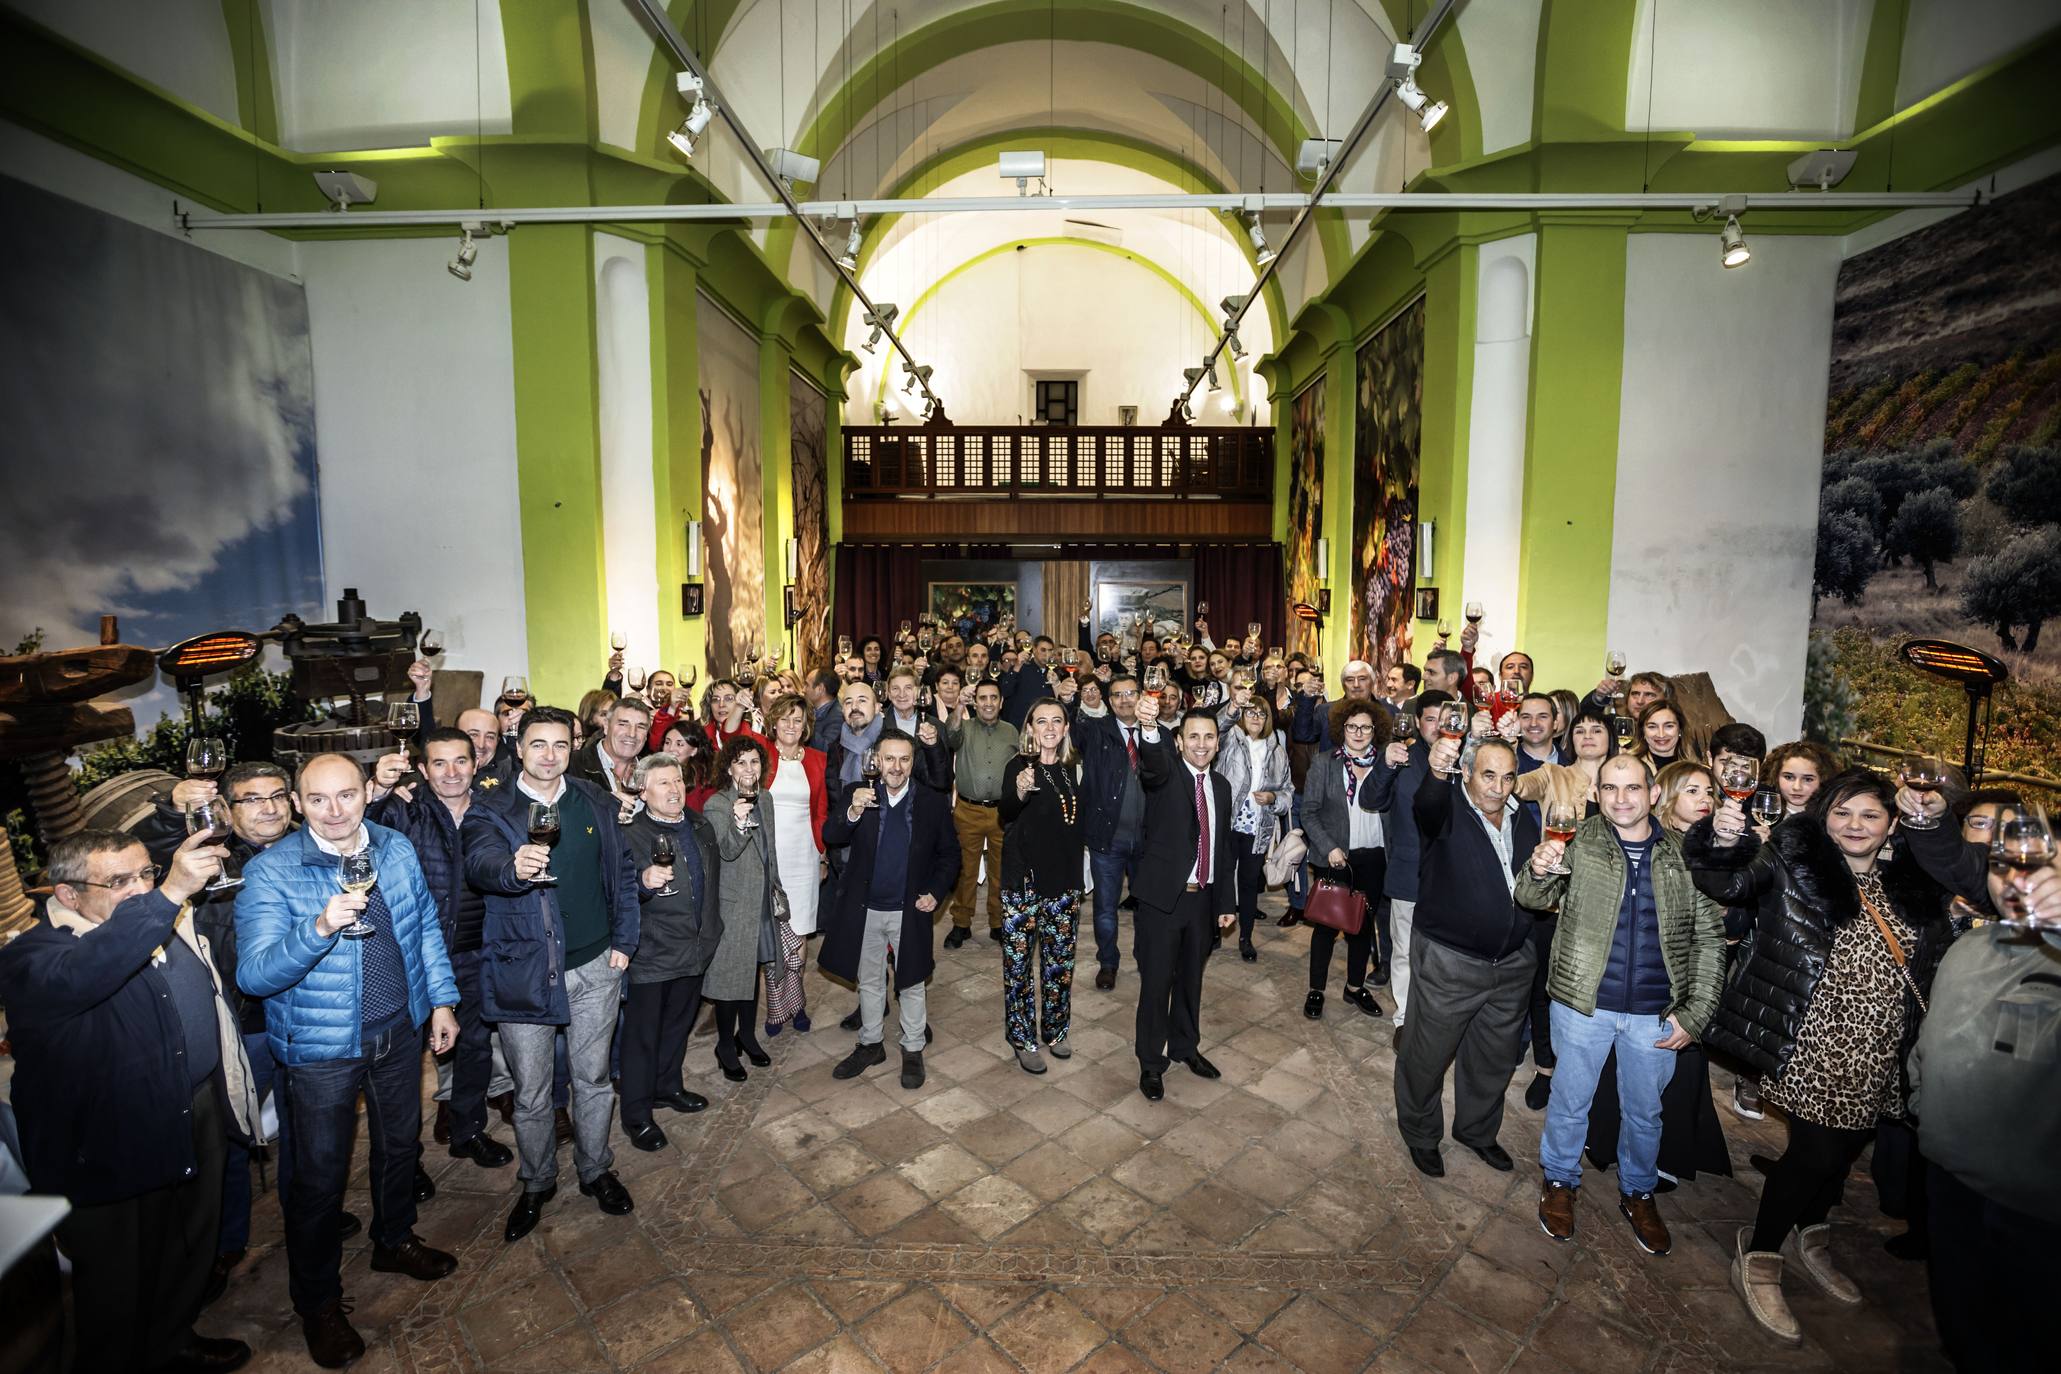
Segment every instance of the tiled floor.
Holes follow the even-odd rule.
[[[1858,1312],[1836,1308],[1792,1281],[1791,1297],[1810,1339],[1791,1351],[1758,1336],[1726,1285],[1729,1248],[1758,1191],[1745,1156],[1779,1142],[1779,1127],[1724,1118],[1742,1183],[1708,1176],[1661,1200],[1677,1242],[1668,1258],[1645,1257],[1597,1185],[1574,1244],[1554,1245],[1535,1225],[1537,1115],[1524,1110],[1517,1076],[1502,1138],[1520,1167],[1501,1175],[1449,1145],[1447,1179],[1434,1184],[1411,1170],[1393,1127],[1389,1025],[1332,1003],[1321,1023],[1301,1016],[1308,934],[1266,922],[1257,965],[1219,954],[1205,978],[1203,1048],[1224,1073],[1214,1082],[1173,1067],[1162,1103],[1141,1097],[1130,1043],[1137,987],[1128,963],[1114,993],[1078,987],[1071,1058],[1037,1079],[1017,1069],[1002,1037],[999,952],[985,939],[939,956],[926,1087],[902,1091],[893,1061],[848,1084],[829,1074],[853,1039],[835,1026],[854,996],[812,976],[808,993],[819,1029],[768,1041],[775,1065],[734,1086],[714,1072],[705,1036],[690,1047],[690,1084],[714,1100],[697,1118],[660,1113],[671,1146],[645,1155],[616,1135],[617,1166],[637,1201],[631,1217],[609,1219],[571,1189],[570,1150],[561,1164],[563,1190],[534,1234],[512,1247],[501,1240],[514,1169],[485,1172],[425,1144],[441,1192],[421,1210],[420,1233],[461,1256],[460,1272],[431,1286],[369,1272],[362,1242],[346,1257],[345,1278],[373,1371],[1038,1371],[1579,1371],[1939,1368],[1920,1267],[1889,1260],[1878,1241],[1899,1227],[1877,1216],[1864,1175],[1851,1188],[1836,1247],[1869,1296]],[[311,1368],[288,1308],[276,1202],[263,1202],[254,1251],[201,1328],[253,1341],[263,1370]]]

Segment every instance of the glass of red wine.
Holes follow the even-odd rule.
[[[676,862],[677,856],[673,839],[667,835],[660,835],[655,843],[652,861],[655,866],[671,869]],[[669,879],[666,886],[654,895],[662,897],[678,895]]]
[[[2009,888],[2000,920],[2005,925],[2028,927],[2054,924],[2058,918],[2033,912],[2025,897],[2033,874],[2056,862],[2057,844],[2047,817],[2035,807],[2025,811],[2010,813],[2000,819],[1990,849],[1991,868],[2006,880]]]
[[[548,850],[555,846],[560,836],[560,819],[557,807],[549,803],[533,801],[529,804],[527,821],[528,837],[530,843],[542,846]],[[549,871],[547,858],[547,868],[531,881],[540,884],[556,883],[556,877]]]
[[[1563,847],[1573,840],[1579,824],[1580,814],[1577,808],[1567,803],[1552,803],[1545,808],[1543,823],[1543,834],[1547,840],[1559,842]],[[1562,857],[1547,870],[1557,875],[1570,875],[1572,870],[1567,867],[1564,848]]]
[[[1448,702],[1439,707],[1438,728],[1441,740],[1457,743],[1465,738],[1469,727],[1469,714],[1465,704],[1458,702]],[[1449,781],[1457,784],[1461,771],[1456,758],[1454,767],[1447,775]]]
[[[231,803],[225,798],[218,796],[199,801],[187,809],[185,818],[188,835],[209,832],[209,844],[227,843],[232,834],[231,817]],[[232,877],[225,861],[222,871],[206,886],[208,891],[230,890],[242,886],[243,880],[239,877]]]
[[[1903,788],[1915,794],[1929,794],[1939,791],[1946,781],[1944,766],[1935,756],[1914,755],[1906,758],[1900,768],[1899,781]],[[1920,811],[1900,811],[1899,821],[1905,828],[1913,830],[1930,830],[1939,827],[1939,820]]]
[[[1758,776],[1752,764],[1736,759],[1726,761],[1720,772],[1719,784],[1726,797],[1739,804],[1743,813],[1749,801],[1758,790]]]
[[[209,736],[195,736],[189,739],[185,759],[187,776],[213,781],[225,771],[228,765],[228,752],[226,744],[221,738]]]

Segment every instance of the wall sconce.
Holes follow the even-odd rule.
[[[697,520],[689,520],[686,524],[686,571],[690,578],[702,576],[703,567],[702,521]]]
[[[1328,583],[1330,574],[1329,563],[1330,559],[1329,542],[1327,537],[1319,536],[1316,541],[1316,560],[1317,578],[1320,583]]]
[[[798,581],[799,561],[799,543],[797,539],[791,538],[784,541],[786,582],[792,583]]]
[[[1426,583],[1435,580],[1435,547],[1436,525],[1435,519],[1420,520],[1418,527],[1418,579]]]

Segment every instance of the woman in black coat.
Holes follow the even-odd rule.
[[[998,816],[1004,828],[1000,880],[1002,910],[1005,1033],[1021,1068],[1036,1075],[1046,1072],[1040,1042],[1058,1059],[1069,1058],[1071,994],[1080,902],[1086,888],[1080,767],[1070,741],[1066,710],[1050,696],[1032,705],[1023,728],[1023,751],[1004,768]]]
[[[1705,1037],[1707,1044],[1762,1074],[1762,1097],[1783,1108],[1790,1120],[1789,1146],[1767,1178],[1754,1226],[1740,1232],[1732,1279],[1755,1320],[1773,1336],[1797,1344],[1802,1335],[1781,1294],[1784,1253],[1790,1255],[1813,1284],[1835,1301],[1858,1304],[1860,1292],[1830,1261],[1826,1218],[1840,1196],[1845,1176],[1881,1120],[1904,1112],[1903,1062],[1923,1013],[1922,997],[1953,933],[1946,909],[1954,893],[1982,901],[1987,860],[1950,826],[1897,831],[1898,808],[1945,807],[1938,795],[1896,794],[1879,776],[1853,769],[1828,782],[1805,813],[1779,823],[1766,846],[1756,842],[1734,800],[1690,830],[1683,851],[1699,888],[1719,903],[1754,910],[1755,942]]]

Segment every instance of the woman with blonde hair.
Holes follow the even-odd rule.
[[[1000,876],[1005,1034],[1022,1070],[1038,1075],[1047,1071],[1039,1045],[1061,1060],[1071,1056],[1069,1037],[1074,958],[1085,871],[1080,764],[1071,742],[1066,710],[1055,698],[1036,700],[1025,717],[1019,754],[1004,766],[998,810],[1004,833]]]
[[[776,921],[782,958],[766,967],[765,1027],[768,1037],[777,1036],[786,1024],[806,1033],[812,1026],[806,1010],[803,976],[805,941],[816,932],[820,883],[828,871],[821,831],[829,810],[825,755],[806,744],[810,721],[810,710],[799,696],[787,692],[769,699],[764,713],[772,743],[762,791],[770,804],[769,819],[779,881],[789,915]]]
[[[1662,826],[1679,839],[1696,823],[1713,812],[1720,798],[1719,784],[1713,771],[1707,765],[1683,758],[1662,768],[1654,780],[1660,794],[1652,813]]]

